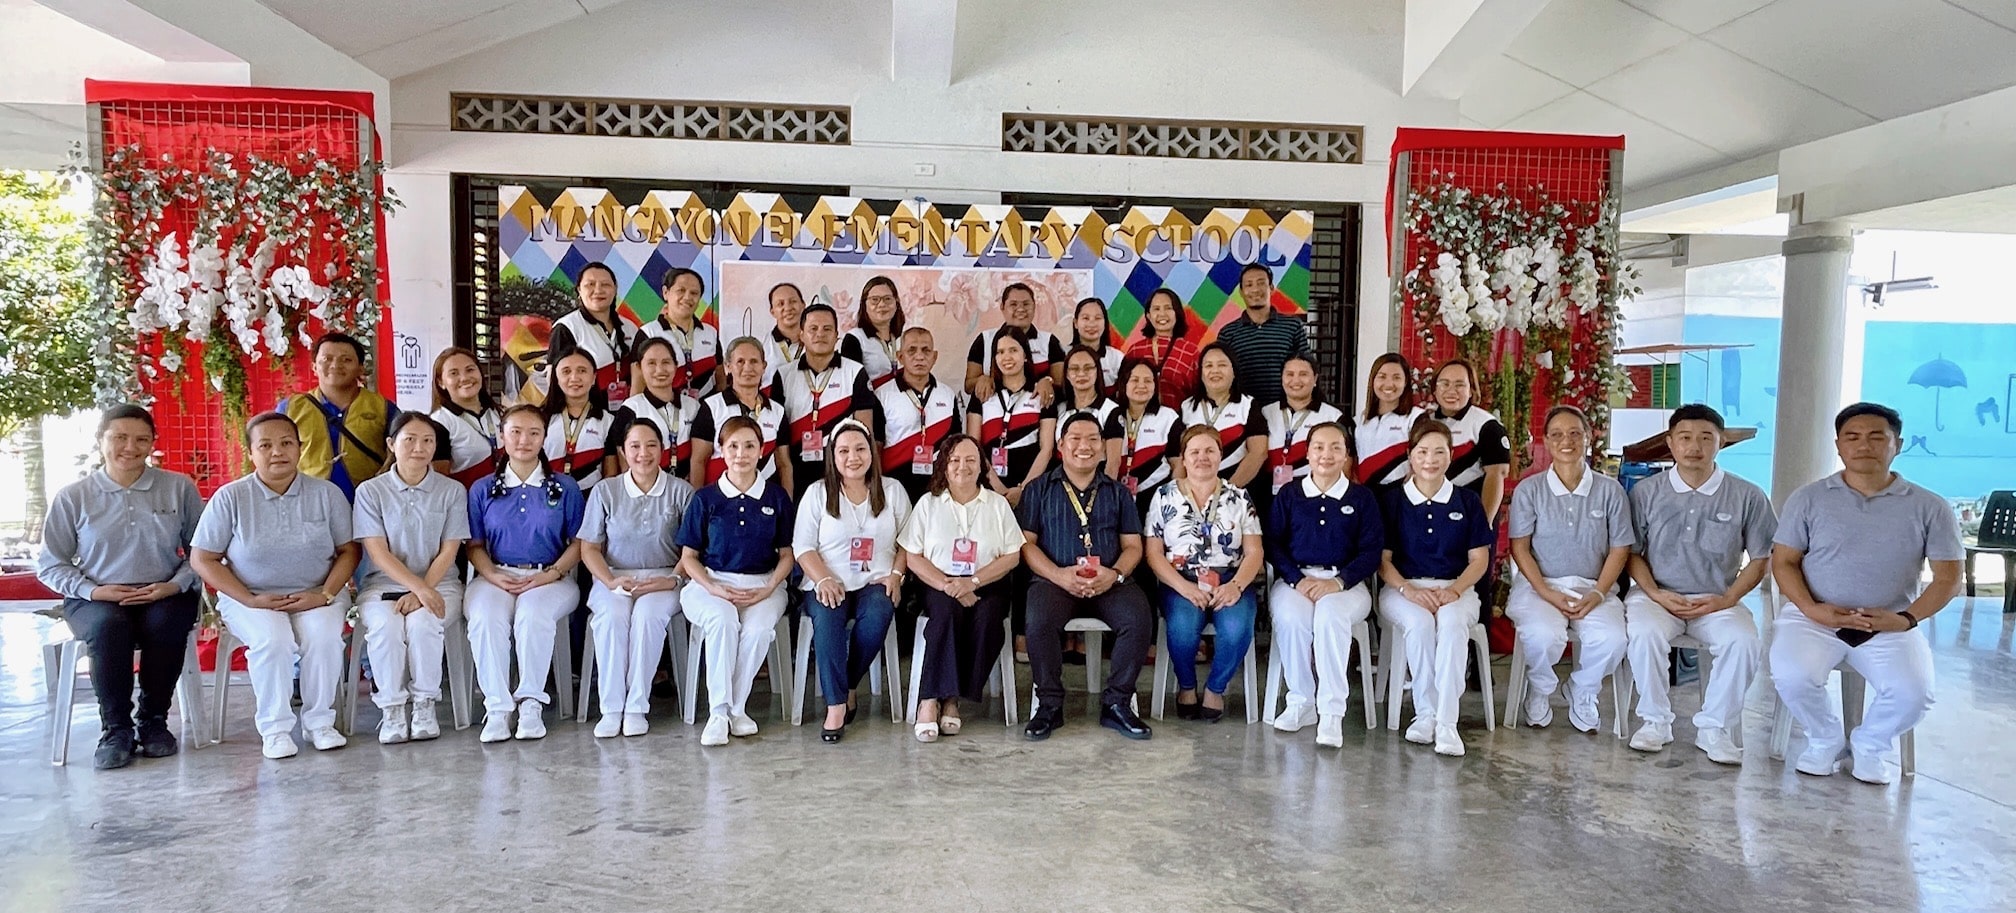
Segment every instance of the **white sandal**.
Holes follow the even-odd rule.
[[[963,722],[961,718],[955,717],[941,717],[938,725],[942,734],[948,736],[954,736],[960,733]]]
[[[930,743],[938,740],[940,733],[940,725],[936,722],[923,722],[915,724],[914,732],[917,742]]]

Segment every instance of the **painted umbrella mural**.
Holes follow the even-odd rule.
[[[1935,430],[1944,431],[1943,420],[1939,413],[1940,391],[1946,388],[1967,388],[1967,382],[1964,372],[1957,364],[1943,358],[1943,356],[1918,366],[1912,373],[1907,383],[1931,389],[1935,399]]]

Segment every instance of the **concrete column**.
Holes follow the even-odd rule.
[[[1340,402],[1347,400],[1362,412],[1366,392],[1363,387],[1366,371],[1374,359],[1387,352],[1396,351],[1398,321],[1391,298],[1395,278],[1389,275],[1390,266],[1386,239],[1388,210],[1382,201],[1361,203],[1361,245],[1359,269],[1359,298],[1355,369],[1325,385],[1332,398]]]
[[[1793,490],[1837,470],[1832,418],[1843,405],[1850,316],[1846,293],[1853,239],[1848,227],[1835,222],[1798,227],[1784,243],[1785,276],[1772,483],[1773,499],[1780,508]]]

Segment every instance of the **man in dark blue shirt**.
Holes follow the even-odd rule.
[[[1034,576],[1027,598],[1027,646],[1038,702],[1025,729],[1025,739],[1041,741],[1063,724],[1062,639],[1064,624],[1076,616],[1097,617],[1116,633],[1110,669],[1101,697],[1101,724],[1133,739],[1147,739],[1153,734],[1132,709],[1136,686],[1154,631],[1153,618],[1143,592],[1128,580],[1143,556],[1141,528],[1133,497],[1116,481],[1098,471],[1105,444],[1098,421],[1086,413],[1077,413],[1065,421],[1060,442],[1061,465],[1028,484],[1019,503],[1018,519],[1026,537],[1022,556]]]

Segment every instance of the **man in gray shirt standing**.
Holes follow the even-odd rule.
[[[1635,484],[1630,496],[1637,538],[1628,568],[1635,586],[1626,599],[1629,664],[1639,690],[1637,712],[1644,722],[1629,742],[1633,749],[1655,753],[1674,740],[1669,689],[1669,659],[1672,639],[1684,634],[1700,641],[1712,659],[1700,710],[1693,718],[1697,745],[1715,763],[1740,765],[1742,753],[1729,731],[1741,726],[1743,701],[1762,656],[1756,620],[1741,601],[1760,584],[1767,570],[1776,521],[1768,496],[1755,484],[1725,472],[1716,462],[1726,427],[1722,415],[1704,404],[1688,404],[1672,413],[1666,438],[1675,468]]]
[[[1773,572],[1782,593],[1796,610],[1783,611],[1776,622],[1770,658],[1772,679],[1782,700],[1807,734],[1807,746],[1794,765],[1802,773],[1824,777],[1835,773],[1847,747],[1856,779],[1883,785],[1892,780],[1885,762],[1896,738],[1920,722],[1932,703],[1933,656],[1918,623],[1939,611],[1957,593],[1963,555],[1957,523],[1945,499],[1898,476],[1889,468],[1898,454],[1903,425],[1896,410],[1866,401],[1844,408],[1835,418],[1836,448],[1845,470],[1800,488],[1787,500],[1774,541]],[[1826,690],[1828,675],[1843,660],[1871,684],[1874,697],[1857,729],[1844,741],[1841,720]],[[1933,571],[1931,584],[1919,587],[1922,569],[1929,560]]]

